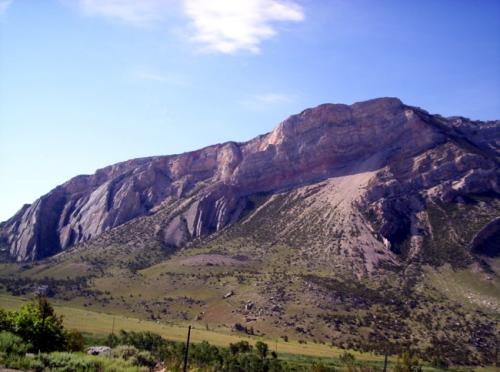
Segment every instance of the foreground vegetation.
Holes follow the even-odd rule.
[[[26,304],[16,311],[0,310],[0,366],[35,371],[146,371],[163,370],[180,371],[183,367],[186,343],[166,339],[155,333],[147,331],[121,331],[98,337],[82,334],[78,331],[64,329],[62,317],[56,314],[51,304],[42,296],[34,301]],[[224,347],[216,346],[206,341],[191,344],[189,348],[189,371],[324,371],[345,370],[350,372],[383,370],[381,361],[368,361],[358,358],[352,353],[345,351],[338,357],[321,361],[317,358],[304,359],[288,355],[279,356],[266,342],[258,341],[252,344],[244,339]],[[389,364],[389,370],[415,372],[431,368],[422,366],[422,361],[409,352],[403,352],[395,362]],[[95,344],[107,346],[111,349],[103,349],[104,355],[88,355],[84,353],[87,347]],[[446,363],[442,360],[433,360],[434,368],[447,368]]]

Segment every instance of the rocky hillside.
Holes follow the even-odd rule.
[[[393,98],[384,98],[348,105],[328,104],[309,109],[282,122],[272,132],[245,143],[226,143],[179,155],[137,159],[100,169],[93,175],[76,177],[24,208],[0,226],[2,257],[20,262],[0,262],[0,293],[27,297],[41,291],[68,306],[152,320],[159,323],[191,324],[203,328],[303,342],[320,342],[355,350],[397,353],[410,349],[429,362],[441,361],[455,365],[491,365],[495,363],[500,321],[500,122],[480,122],[458,117],[444,118],[404,104]]]
[[[236,224],[252,226],[263,234],[267,227],[273,226],[269,239],[287,242],[318,258],[353,267],[358,274],[369,273],[378,267],[398,266],[402,263],[428,261],[440,263],[471,258],[475,255],[498,255],[500,227],[498,221],[500,214],[500,121],[482,122],[459,117],[445,118],[405,104],[394,98],[381,98],[349,105],[324,104],[289,117],[271,132],[244,143],[229,142],[178,155],[134,159],[98,170],[95,174],[77,176],[43,196],[0,225],[1,244],[16,261],[39,260],[100,236],[105,232],[134,221],[142,221],[142,231],[169,249],[178,248]]]

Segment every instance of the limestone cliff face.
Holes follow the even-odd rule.
[[[158,231],[158,237],[167,245],[180,246],[192,239],[210,234],[238,221],[250,195],[299,188],[337,177],[368,171],[374,173],[352,204],[373,216],[371,223],[380,235],[397,246],[398,239],[417,230],[424,222],[417,216],[425,208],[426,200],[452,201],[461,195],[490,192],[499,193],[500,122],[475,122],[462,118],[444,118],[431,115],[420,109],[408,106],[393,98],[382,98],[350,105],[327,104],[306,110],[285,120],[272,132],[245,143],[226,143],[183,154],[131,160],[101,169],[92,175],[78,176],[59,186],[30,205],[26,205],[14,216],[0,225],[0,239],[18,261],[38,259],[52,255],[136,218],[164,211],[174,202],[183,205],[167,213]]]

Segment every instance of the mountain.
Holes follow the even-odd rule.
[[[0,266],[0,290],[24,296],[43,285],[51,296],[72,305],[162,321],[186,322],[262,335],[328,342],[342,347],[382,352],[391,344],[394,349],[412,347],[424,357],[443,357],[455,364],[493,363],[500,318],[500,121],[475,121],[461,117],[446,118],[403,103],[395,98],[381,98],[349,105],[324,104],[289,117],[269,133],[243,143],[227,142],[184,154],[135,159],[100,169],[94,174],[75,177],[19,211],[15,216],[0,224],[0,239],[5,261]]]
[[[427,207],[436,203],[457,203],[471,194],[499,194],[500,122],[480,122],[459,118],[446,118],[430,115],[421,109],[404,105],[396,98],[382,98],[350,105],[325,104],[289,117],[270,133],[244,143],[230,142],[179,155],[154,157],[131,160],[101,169],[92,175],[78,176],[59,186],[30,205],[26,205],[13,217],[0,225],[0,235],[10,254],[19,261],[42,259],[90,239],[134,219],[168,209],[155,233],[166,246],[179,247],[197,238],[209,235],[235,223],[251,205],[252,196],[295,189],[297,199],[307,202],[277,236],[287,240],[294,231],[312,228],[305,223],[314,214],[324,214],[319,223],[323,231],[318,237],[317,250],[328,252],[340,251],[352,256],[353,261],[363,256],[365,269],[369,271],[382,260],[398,264],[398,256],[418,257],[426,241],[434,241]],[[457,242],[470,245],[476,230],[465,237],[456,237]],[[486,229],[496,237],[498,233],[497,223]],[[330,236],[343,233],[346,237],[335,240]],[[482,219],[479,227],[487,226]],[[360,252],[352,252],[355,245]]]

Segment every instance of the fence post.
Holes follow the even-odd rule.
[[[387,367],[388,357],[388,353],[387,349],[385,350],[384,363],[383,372],[387,372]]]
[[[189,325],[188,330],[188,332],[186,346],[184,358],[184,366],[183,371],[186,372],[187,370],[188,359],[189,345],[190,341],[191,325]]]

